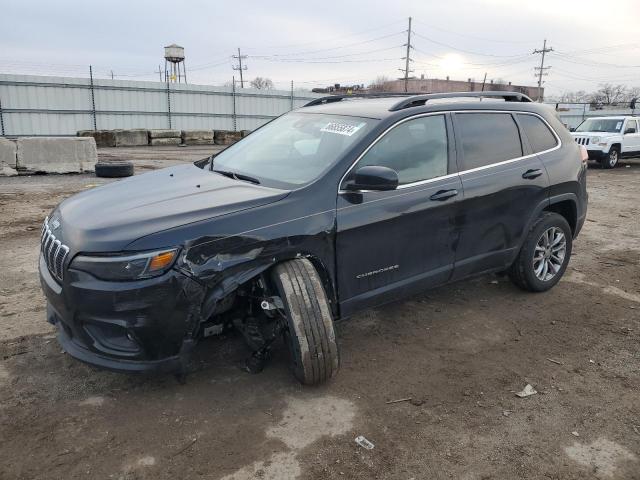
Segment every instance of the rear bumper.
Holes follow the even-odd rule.
[[[187,352],[183,345],[192,345],[191,336],[198,324],[200,318],[192,314],[194,305],[200,305],[202,288],[195,282],[181,273],[172,270],[157,278],[128,282],[108,282],[99,280],[84,272],[67,269],[63,285],[58,284],[50,274],[41,255],[39,265],[41,285],[47,300],[47,320],[58,328],[58,341],[68,354],[83,362],[114,371],[131,372],[148,372],[152,371],[175,372],[180,369]]]

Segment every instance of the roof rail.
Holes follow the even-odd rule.
[[[397,93],[382,92],[378,93],[356,94],[332,95],[320,97],[309,102],[302,107],[314,106],[324,104],[338,102],[345,99],[356,98],[373,98],[396,97],[411,97],[421,95],[418,93]]]
[[[480,98],[484,97],[501,98],[508,102],[532,102],[531,98],[521,93],[505,91],[484,91],[480,92],[458,92],[444,93],[422,94],[409,97],[402,100],[394,104],[388,111],[396,111],[412,107],[424,105],[427,101],[437,99],[467,97]]]

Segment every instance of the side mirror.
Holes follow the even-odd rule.
[[[365,166],[356,170],[353,180],[346,184],[346,189],[352,191],[364,190],[385,191],[393,190],[397,188],[399,181],[397,172],[390,168],[382,166]]]
[[[570,127],[569,130],[571,132],[575,132],[576,128],[577,127]]]
[[[625,134],[636,133],[636,129],[632,127],[625,129],[624,135]]]

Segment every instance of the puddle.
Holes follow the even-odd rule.
[[[564,449],[567,456],[579,464],[590,469],[597,476],[613,477],[620,462],[637,460],[636,456],[625,448],[607,439],[601,438],[590,444],[581,444],[576,442],[573,446],[567,447]]]
[[[231,475],[226,476],[221,480],[247,480],[251,479],[270,480],[295,479],[301,474],[300,464],[296,459],[296,452],[291,451],[272,454],[268,460],[255,462],[254,464],[246,466]]]
[[[585,275],[579,272],[572,272],[569,274],[564,276],[564,280],[573,283],[582,284],[602,289],[603,292],[612,295],[631,301],[638,303],[640,303],[640,295],[630,293],[616,287],[610,286],[606,286],[587,280]]]
[[[101,406],[103,405],[105,400],[104,397],[98,396],[90,396],[84,400],[80,402],[79,401],[79,406],[92,406],[96,407]]]
[[[0,364],[0,384],[3,384],[7,382],[10,378],[9,372],[8,371],[4,365]]]
[[[352,427],[353,419],[355,415],[355,407],[351,402],[335,397],[321,397],[308,399],[290,399],[281,421],[275,426],[267,430],[267,437],[281,440],[290,450],[300,450],[324,436],[336,436],[348,432]]]
[[[274,453],[266,460],[257,461],[240,469],[231,475],[226,476],[221,480],[246,480],[258,478],[262,480],[279,479],[296,479],[301,473],[301,466],[296,457],[298,452],[325,436],[337,436],[349,432],[352,428],[356,409],[352,402],[332,396],[303,399],[295,398],[289,399],[282,418],[278,423],[266,431],[267,437],[279,440],[286,445],[287,451]]]

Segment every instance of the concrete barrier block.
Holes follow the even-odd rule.
[[[251,133],[251,130],[241,130],[240,133],[241,133],[241,137],[243,138],[245,137]]]
[[[164,138],[181,138],[181,130],[165,129],[153,129],[149,131],[149,139]]]
[[[5,163],[0,161],[0,177],[16,176],[18,175],[18,171],[14,168]]]
[[[176,138],[152,138],[149,143],[153,146],[160,146],[165,145],[163,146],[172,145],[178,145],[182,143],[182,141],[180,137]]]
[[[0,162],[12,168],[16,168],[17,151],[17,147],[16,143],[12,141],[5,138],[0,138]]]
[[[183,130],[181,136],[183,143],[190,145],[198,145],[213,144],[214,140],[214,130]]]
[[[115,146],[137,146],[148,145],[148,131],[145,129],[132,129],[128,130],[113,130],[115,137]]]
[[[93,137],[72,137],[68,138],[52,137],[26,137],[18,139],[17,145],[17,166],[34,172],[57,173],[68,173],[90,171],[97,160],[97,154],[96,143]]]
[[[116,136],[114,131],[108,130],[84,130],[76,132],[79,137],[93,137],[95,140],[97,148],[108,147],[116,147]]]
[[[228,145],[232,144],[241,139],[241,132],[233,131],[216,130],[214,134],[214,141],[216,145]]]

